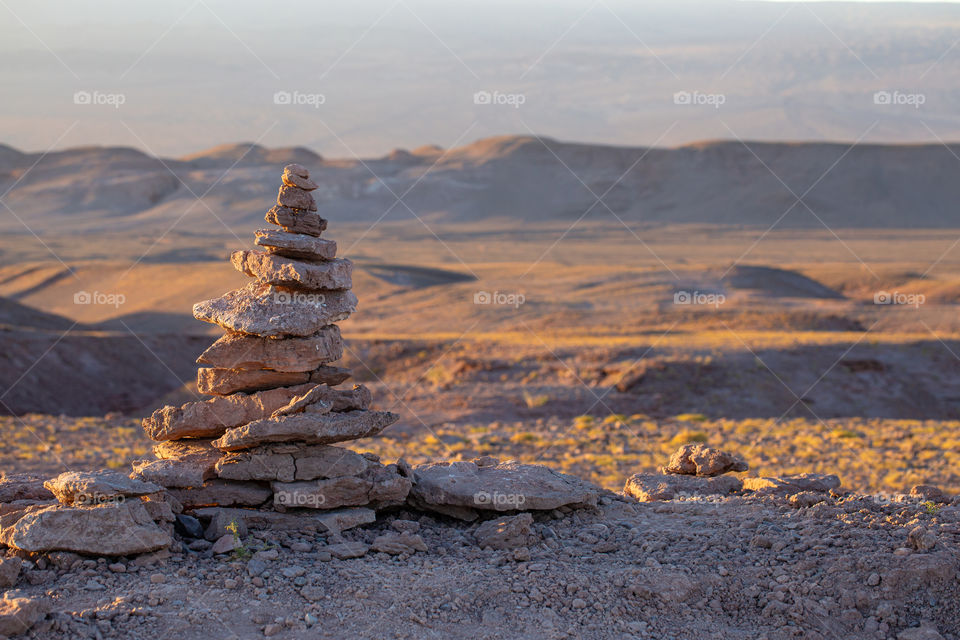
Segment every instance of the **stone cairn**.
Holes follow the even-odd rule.
[[[276,205],[266,213],[265,220],[281,228],[257,230],[255,243],[263,250],[233,252],[231,260],[234,267],[254,280],[245,287],[193,306],[195,318],[221,326],[227,332],[198,357],[197,389],[212,399],[159,409],[142,422],[147,435],[159,443],[153,448],[157,460],[135,462],[132,477],[162,486],[186,509],[233,507],[268,507],[276,511],[354,507],[378,508],[405,503],[412,481],[394,465],[382,465],[374,454],[361,454],[332,444],[375,435],[399,419],[394,413],[370,410],[371,394],[364,386],[338,387],[351,376],[350,370],[330,364],[341,359],[344,350],[337,322],[348,318],[358,304],[352,288],[352,262],[336,256],[336,242],[321,237],[328,224],[318,213],[311,191],[318,187],[304,167],[293,163],[285,167]]]
[[[211,399],[160,408],[142,422],[146,434],[155,441],[155,459],[135,462],[130,476],[115,470],[68,472],[51,479],[31,474],[0,475],[0,546],[33,553],[60,551],[106,556],[134,555],[178,547],[177,533],[193,549],[227,554],[250,528],[325,532],[327,551],[341,559],[365,554],[369,545],[337,539],[343,530],[376,521],[376,510],[399,506],[467,521],[485,520],[476,533],[480,546],[503,547],[530,536],[533,513],[596,506],[600,490],[589,483],[542,466],[490,458],[427,463],[411,467],[402,461],[384,466],[375,454],[355,452],[334,444],[376,435],[399,418],[394,413],[371,410],[371,394],[364,386],[338,387],[351,376],[349,370],[332,365],[343,357],[343,344],[337,323],[355,311],[351,261],[336,258],[336,242],[320,237],[328,224],[318,213],[311,191],[317,188],[304,167],[294,164],[285,166],[276,206],[268,211],[265,219],[281,229],[257,230],[255,243],[263,250],[233,252],[231,264],[255,280],[245,287],[193,306],[195,318],[222,326],[227,332],[199,356],[198,390]],[[381,534],[368,548],[394,554],[427,550],[422,540],[410,531]]]

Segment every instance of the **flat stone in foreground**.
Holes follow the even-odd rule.
[[[649,473],[632,475],[626,482],[624,489],[624,493],[633,497],[642,502],[647,502],[663,500],[670,500],[681,497],[713,495],[726,495],[740,491],[743,487],[743,483],[739,478],[732,476],[704,477],[676,474],[658,474]]]
[[[197,387],[200,393],[212,395],[227,396],[232,394],[262,391],[279,387],[285,387],[311,383],[335,386],[347,380],[351,374],[348,369],[323,365],[309,372],[281,372],[266,370],[241,370],[218,368],[198,368]]]
[[[328,413],[320,415],[308,412],[260,420],[229,430],[220,438],[213,442],[214,447],[226,451],[235,451],[275,442],[291,442],[296,441],[308,444],[331,444],[375,435],[398,420],[399,416],[390,412],[376,411],[352,411],[340,413]]]
[[[289,336],[308,336],[316,333],[326,326],[347,318],[357,307],[357,297],[350,291],[334,291],[322,293],[307,293],[265,284],[251,283],[245,287],[227,293],[219,297],[195,304],[193,308],[194,317],[200,320],[213,323],[232,331],[264,337]]]
[[[249,276],[256,278],[259,283],[312,290],[333,290],[350,289],[352,285],[352,262],[347,259],[335,259],[324,262],[308,262],[282,257],[275,254],[258,251],[235,251],[231,257],[231,262],[237,270]]]
[[[7,525],[7,517],[0,518],[0,542],[12,548],[33,552],[68,551],[84,554],[111,556],[131,555],[155,551],[169,545],[172,539],[151,518],[139,499],[82,507],[57,505],[30,511],[10,517],[14,521]]]
[[[298,258],[316,261],[323,261],[332,260],[336,257],[337,246],[335,241],[320,238],[308,235],[269,229],[262,229],[255,232],[255,244],[263,247],[270,253],[292,258]]]
[[[131,496],[144,496],[162,491],[163,487],[153,483],[131,478],[121,472],[113,470],[103,470],[94,472],[65,472],[45,482],[44,486],[51,491],[59,502],[65,505],[89,505]]]
[[[568,505],[583,506],[596,504],[599,488],[572,475],[560,473],[542,465],[524,464],[513,461],[498,463],[493,458],[483,458],[480,465],[470,461],[422,464],[414,468],[415,480],[410,495],[427,508],[448,506],[486,511],[510,511],[549,510]]]
[[[198,363],[219,368],[242,369],[270,369],[276,371],[311,371],[323,364],[341,359],[343,355],[343,344],[339,329],[335,324],[320,329],[316,334],[303,337],[275,338],[265,338],[235,333],[227,333],[205,350],[197,360]]]

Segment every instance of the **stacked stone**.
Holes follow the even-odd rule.
[[[398,419],[394,413],[370,410],[371,394],[364,386],[337,387],[350,377],[350,370],[332,365],[344,355],[340,331],[336,324],[356,310],[351,260],[336,258],[336,242],[322,237],[328,222],[319,215],[311,192],[318,187],[304,167],[293,163],[285,167],[276,205],[264,217],[279,229],[257,230],[255,242],[262,250],[234,252],[230,260],[235,268],[253,279],[248,286],[193,306],[195,318],[221,326],[227,332],[198,357],[198,390],[212,399],[159,409],[142,422],[146,434],[159,443],[153,448],[157,460],[135,462],[132,476],[164,486],[186,508],[211,507],[269,507],[281,512],[291,507],[319,509],[360,506],[377,508],[404,503],[410,488],[411,480],[394,465],[382,465],[377,456],[330,445],[375,435]]]

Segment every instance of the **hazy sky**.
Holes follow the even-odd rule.
[[[127,145],[175,157],[222,143],[257,141],[267,146],[305,145],[329,156],[381,155],[396,147],[462,144],[488,135],[537,133],[561,139],[635,145],[673,145],[714,138],[818,140],[930,141],[959,139],[960,8],[954,3],[804,3],[707,1],[549,0],[382,0],[268,3],[230,0],[171,0],[160,2],[0,0],[0,142],[31,151],[90,144]]]

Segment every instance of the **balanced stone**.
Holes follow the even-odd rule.
[[[189,402],[180,407],[166,406],[155,411],[150,417],[143,419],[142,425],[147,437],[159,441],[187,438],[217,438],[228,429],[259,419],[268,417],[275,411],[285,406],[293,399],[309,391],[312,387],[309,383],[295,386],[276,388],[250,394],[237,394],[221,397],[215,397],[203,402]],[[366,408],[364,405],[350,408]],[[351,393],[337,390],[337,393]]]
[[[324,365],[311,372],[281,372],[266,370],[241,370],[217,368],[198,368],[197,385],[199,392],[204,394],[224,396],[238,392],[249,392],[313,382],[336,386],[350,377],[350,370],[342,368]]]
[[[596,505],[599,491],[596,487],[574,476],[555,471],[543,465],[523,464],[513,461],[489,464],[490,459],[484,459],[479,466],[476,462],[466,461],[422,464],[414,468],[415,482],[411,494],[419,503],[428,507],[432,505],[460,507],[485,511],[549,510],[568,505]]]
[[[226,451],[235,451],[273,442],[286,442],[297,441],[309,444],[328,444],[362,438],[375,435],[398,420],[399,416],[390,412],[374,411],[350,411],[342,413],[330,413],[319,415],[309,412],[260,420],[230,430],[212,444],[217,448]]]
[[[199,486],[186,489],[172,488],[168,490],[169,494],[179,501],[186,509],[201,506],[258,506],[270,499],[272,493],[268,487],[254,482],[232,482],[216,479]]]
[[[242,370],[215,368],[198,368],[197,387],[200,393],[224,396],[237,392],[245,392],[256,391],[278,387],[303,384],[309,380],[309,373],[303,372],[278,372],[267,370]]]
[[[288,186],[310,191],[314,190],[318,188],[318,184],[307,176],[301,175],[292,171],[285,167],[282,177],[283,183]]]
[[[316,203],[310,191],[284,184],[279,189],[277,200],[278,205],[296,209],[301,209],[311,211],[316,211],[317,207]]]
[[[324,327],[346,318],[356,309],[357,297],[350,291],[337,291],[314,294],[308,294],[270,285],[252,283],[246,287],[232,291],[220,297],[198,303],[193,308],[194,318],[213,323],[232,331],[264,337],[281,336],[306,336],[314,334]]]
[[[172,539],[151,518],[140,499],[121,502],[110,502],[95,506],[71,506],[55,505],[0,518],[0,543],[13,548],[31,552],[68,551],[76,553],[109,556],[130,555],[155,551],[169,545]]]
[[[231,262],[237,270],[249,276],[256,278],[258,283],[313,290],[331,290],[350,289],[352,285],[352,261],[345,259],[336,259],[325,262],[314,263],[282,258],[278,255],[257,251],[235,251],[231,257]]]
[[[300,233],[312,236],[319,237],[327,227],[327,220],[314,212],[293,209],[276,205],[266,213],[265,220],[270,223],[281,227],[286,231],[292,233]]]
[[[304,178],[309,178],[309,172],[307,168],[297,163],[292,163],[285,166],[283,172],[291,174]]]
[[[715,476],[732,471],[737,472],[747,471],[749,467],[742,457],[717,449],[700,444],[688,444],[679,448],[671,457],[664,471],[670,473],[708,477]]]
[[[65,472],[43,484],[51,491],[59,502],[66,505],[76,504],[87,505],[110,501],[121,500],[125,497],[148,495],[162,491],[163,487],[152,483],[133,479],[118,471],[112,470],[104,470],[95,472]]]
[[[307,482],[272,482],[274,494],[274,506],[286,508],[336,509],[340,507],[369,505],[376,509],[404,504],[411,487],[411,481],[399,473],[396,465],[374,467],[357,476],[346,476]]]
[[[283,231],[267,229],[262,229],[255,232],[255,243],[265,248],[268,252],[287,257],[321,261],[335,259],[337,246],[335,241],[298,233],[290,233]]]
[[[221,479],[246,481],[251,480],[291,482],[298,480],[309,480],[358,475],[367,469],[371,464],[366,458],[348,449],[323,445],[315,446],[301,446],[297,444],[275,444],[223,455],[216,464],[216,471]]]
[[[196,359],[198,363],[221,368],[246,369],[270,369],[276,371],[312,371],[322,364],[341,359],[343,355],[343,345],[339,329],[335,324],[323,328],[317,333],[303,337],[275,338],[264,338],[237,333],[227,333],[215,342]]]

